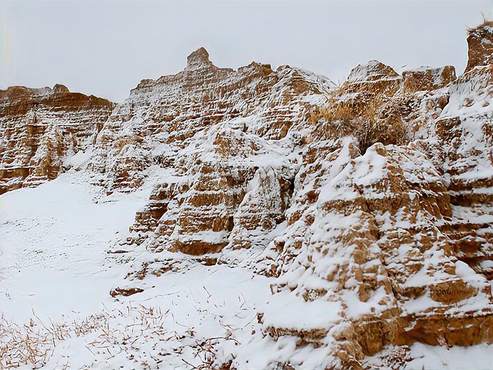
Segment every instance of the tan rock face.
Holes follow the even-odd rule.
[[[467,41],[469,46],[468,51],[468,63],[466,69],[466,73],[477,66],[485,66],[493,64],[493,22],[486,21],[481,25],[469,30]]]
[[[287,210],[288,228],[270,244],[261,261],[272,261],[262,268],[266,274],[277,276],[279,295],[286,290],[308,302],[322,300],[340,303],[342,319],[325,329],[328,336],[336,337],[339,344],[335,353],[340,362],[335,368],[357,368],[365,355],[372,355],[388,344],[401,345],[419,342],[435,345],[469,345],[493,340],[491,331],[482,326],[492,320],[493,300],[491,294],[491,199],[488,194],[493,168],[490,160],[492,112],[487,100],[492,98],[491,65],[476,68],[457,79],[451,67],[404,72],[401,79],[380,63],[371,62],[368,66],[359,66],[342,86],[331,91],[328,105],[311,117],[314,129],[310,134],[300,170],[297,174],[291,205]],[[268,333],[297,332],[283,326],[266,328]],[[482,302],[479,310],[475,309],[477,302]],[[353,138],[340,140],[341,135]],[[306,335],[299,331],[300,339]]]
[[[441,68],[424,68],[417,70],[403,72],[403,88],[405,93],[414,93],[418,91],[426,91],[435,90],[440,88],[446,86],[456,79],[455,70],[454,66],[446,66]]]
[[[72,155],[79,151],[85,150],[93,141],[111,112],[113,105],[107,100],[77,93],[71,93],[64,85],[55,85],[54,88],[31,89],[23,87],[11,87],[6,90],[0,90],[0,193],[25,186],[32,186],[44,181],[54,179],[61,170],[64,155]]]
[[[268,233],[284,220],[283,213],[289,201],[296,157],[290,158],[289,153],[302,136],[287,134],[293,126],[302,129],[309,112],[324,100],[333,84],[326,79],[285,65],[273,71],[270,66],[254,63],[236,70],[216,67],[210,61],[207,51],[202,48],[188,56],[186,70],[175,75],[162,77],[155,81],[144,80],[132,91],[130,98],[115,109],[99,135],[96,150],[97,154],[89,167],[106,174],[108,191],[131,191],[149,179],[156,167],[166,167],[169,175],[156,185],[149,207],[138,214],[128,243],[145,243],[148,249],[178,251],[193,255],[218,252],[224,248],[235,249],[256,245],[263,248],[272,238]],[[181,190],[161,193],[161,189],[175,189]]]
[[[190,71],[202,69],[208,69],[214,67],[212,63],[209,58],[209,55],[206,49],[202,47],[191,54],[187,57],[187,65],[186,70]]]
[[[128,237],[120,243],[151,251],[152,261],[127,277],[145,279],[146,273],[162,274],[172,269],[181,269],[180,261],[240,264],[272,278],[273,301],[289,298],[295,303],[283,305],[283,310],[322,304],[329,320],[318,320],[316,325],[300,328],[271,317],[274,313],[259,308],[258,317],[265,338],[279,342],[295,337],[297,348],[326,348],[327,369],[364,368],[365,356],[372,355],[393,344],[405,354],[407,345],[418,342],[434,345],[469,345],[493,341],[493,300],[491,290],[493,271],[493,71],[489,23],[469,32],[469,63],[466,73],[456,78],[453,67],[423,68],[398,74],[390,67],[376,61],[354,68],[345,82],[337,87],[324,78],[285,65],[273,70],[270,66],[253,63],[237,70],[215,67],[203,47],[189,55],[185,71],[140,83],[125,102],[115,107],[92,143],[81,128],[82,146],[91,149],[88,164],[75,167],[92,175],[108,192],[130,192],[142,186],[152,188],[147,205],[137,213]],[[41,154],[34,150],[1,150],[4,178],[27,178],[38,172],[51,179],[60,171],[59,158],[68,153],[69,131],[60,124],[39,132],[38,125],[33,125],[33,100],[44,101],[43,116],[75,121],[74,111],[92,122],[106,114],[105,104],[89,103],[84,111],[69,99],[70,93],[60,86],[46,92],[14,88],[0,94],[8,118],[1,121],[8,147],[29,148],[34,139]],[[295,352],[279,352],[280,366],[297,368]],[[29,168],[9,163],[35,163],[34,169]],[[27,137],[13,141],[21,131]]]

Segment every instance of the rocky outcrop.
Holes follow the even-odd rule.
[[[329,80],[289,66],[282,66],[273,71],[270,66],[254,63],[236,70],[216,67],[210,61],[207,51],[202,48],[188,56],[186,69],[175,75],[162,77],[154,81],[145,79],[132,91],[129,99],[114,110],[98,137],[95,156],[89,167],[97,172],[108,174],[106,181],[108,191],[132,191],[163,166],[167,169],[155,186],[149,205],[138,214],[127,242],[131,244],[143,243],[152,250],[178,251],[193,255],[217,252],[228,246],[233,249],[255,244],[253,234],[263,240],[261,247],[271,240],[266,235],[284,220],[283,213],[289,201],[296,160],[288,155],[301,135],[287,135],[292,128],[302,129],[308,114],[320,101],[324,101],[333,84]]]
[[[469,30],[467,39],[468,45],[468,63],[466,68],[466,72],[478,66],[487,66],[493,64],[493,21],[486,21],[481,25]]]
[[[454,66],[447,66],[440,68],[423,68],[416,70],[406,71],[402,73],[403,81],[403,87],[404,93],[414,93],[420,91],[430,91],[439,89],[448,85],[456,79],[455,70]]]
[[[339,316],[334,322],[310,328],[313,332],[325,333],[314,343],[321,346],[327,336],[337,338],[335,367],[357,368],[366,355],[372,355],[389,345],[407,345],[417,341],[429,344],[467,345],[492,341],[491,332],[483,326],[493,319],[493,303],[490,284],[486,276],[477,273],[456,254],[450,237],[440,229],[444,225],[449,225],[454,211],[447,188],[439,172],[419,147],[373,145],[361,156],[356,142],[352,139],[334,143],[331,149],[311,163],[307,161],[298,174],[294,200],[288,212],[288,226],[283,235],[275,239],[263,260],[272,259],[267,273],[277,276],[277,295],[295,294],[307,303],[321,300],[337,304]],[[277,323],[266,327],[268,333],[287,332],[288,328]],[[291,331],[289,335],[298,335],[304,340],[306,333]],[[267,315],[265,319],[267,324],[272,318]]]
[[[375,354],[388,345],[401,346],[419,342],[434,345],[470,345],[483,342],[492,343],[493,298],[491,292],[491,198],[489,194],[493,172],[490,135],[493,113],[490,106],[492,83],[492,65],[477,66],[457,79],[451,67],[404,72],[401,78],[383,64],[370,62],[368,66],[359,66],[342,85],[330,92],[330,104],[310,118],[317,123],[304,153],[302,166],[296,177],[291,207],[287,211],[288,228],[271,243],[260,260],[271,262],[262,270],[277,277],[277,295],[294,294],[307,303],[325,301],[338,307],[338,315],[331,323],[310,327],[311,343],[322,347],[329,337],[334,339],[331,364],[335,368],[363,368],[365,356]],[[297,336],[306,343],[307,332],[283,325],[269,317],[276,313],[267,311],[263,317],[266,332],[278,340],[280,332]],[[469,48],[475,48],[475,42],[469,42]],[[286,360],[296,368],[291,357]]]
[[[153,166],[166,166],[168,173],[155,186],[149,205],[138,214],[127,244],[141,245],[151,250],[208,256],[208,263],[246,263],[259,273],[274,277],[272,305],[258,312],[265,335],[275,341],[295,337],[298,345],[326,349],[325,361],[329,368],[363,368],[365,357],[382,351],[387,346],[405,346],[417,342],[433,345],[469,345],[493,341],[493,298],[491,292],[492,260],[490,179],[493,174],[491,155],[491,66],[485,58],[457,79],[453,66],[437,68],[426,67],[397,74],[392,68],[374,60],[353,69],[345,82],[337,87],[303,71],[283,66],[276,71],[254,63],[237,71],[215,67],[204,48],[190,54],[185,72],[141,83],[113,114],[97,140],[107,164],[127,163],[126,146],[135,156],[123,170],[127,178],[145,182]],[[278,308],[283,310],[283,317],[296,317],[300,310],[310,310],[312,306],[332,312],[302,328],[292,320],[280,320]],[[113,189],[129,189],[132,181],[112,179],[107,186]],[[294,353],[285,353],[280,365],[298,367]],[[469,36],[470,49],[477,49],[475,37]],[[168,268],[157,267],[155,273],[159,275]],[[105,167],[111,178],[117,172]],[[479,29],[470,34],[479,35],[486,31]]]
[[[64,156],[73,156],[76,152],[86,149],[93,141],[111,112],[113,104],[107,100],[77,93],[71,93],[64,85],[56,85],[52,88],[33,89],[22,87],[11,87],[6,90],[0,90],[0,194],[10,190],[25,186],[33,186],[47,180],[55,179],[61,169]]]
[[[339,87],[324,78],[286,65],[273,70],[269,65],[254,63],[236,70],[214,66],[203,47],[189,55],[184,71],[154,80],[144,80],[109,114],[111,103],[70,93],[63,86],[41,90],[14,88],[2,93],[2,153],[2,166],[12,171],[3,188],[21,186],[36,176],[52,179],[61,169],[61,157],[86,148],[87,161],[67,161],[67,167],[86,172],[109,193],[134,191],[139,188],[152,188],[147,205],[137,213],[129,234],[118,246],[118,250],[138,249],[152,256],[135,272],[130,272],[128,278],[145,279],[147,273],[159,275],[197,262],[240,264],[270,278],[273,295],[270,304],[257,310],[262,339],[279,352],[271,368],[300,368],[299,351],[316,351],[327,369],[364,369],[366,357],[392,346],[405,354],[407,346],[417,342],[433,345],[463,346],[493,341],[493,300],[490,283],[493,276],[493,105],[493,66],[491,58],[491,24],[486,23],[468,32],[469,63],[465,73],[457,78],[453,66],[437,68],[425,67],[400,73],[376,60],[354,68]],[[120,291],[111,294],[125,296],[136,292]],[[308,316],[300,324],[300,311]]]

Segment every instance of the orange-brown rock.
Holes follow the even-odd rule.
[[[271,278],[272,302],[281,302],[283,316],[267,307],[257,309],[263,340],[281,343],[275,366],[297,368],[297,350],[321,350],[328,369],[364,369],[365,359],[392,346],[399,358],[388,358],[388,363],[403,365],[409,346],[416,342],[432,345],[463,346],[493,342],[493,299],[491,291],[493,272],[493,80],[491,24],[486,23],[468,32],[469,64],[464,74],[456,78],[454,67],[412,69],[401,74],[376,60],[354,68],[346,81],[337,87],[325,78],[285,65],[274,70],[268,65],[253,63],[237,70],[216,67],[203,47],[189,55],[184,71],[154,80],[143,80],[100,126],[111,105],[86,98],[87,108],[75,108],[74,97],[61,86],[46,90],[10,89],[0,95],[6,117],[0,120],[3,129],[0,176],[4,178],[55,177],[62,167],[61,158],[68,153],[90,147],[86,162],[66,165],[85,171],[108,192],[150,191],[148,202],[138,213],[123,244],[152,253],[128,278],[145,279],[148,273],[158,276],[193,264],[239,263]],[[47,125],[47,116],[62,122],[90,122],[95,130],[82,129],[75,134],[62,124]],[[315,306],[314,324],[304,327],[291,319]],[[39,109],[32,101],[45,101]]]
[[[447,66],[440,68],[423,68],[416,70],[404,71],[402,75],[403,79],[403,89],[405,93],[414,93],[418,91],[426,91],[435,90],[448,85],[456,79],[455,70],[454,66]]]
[[[108,191],[132,191],[161,167],[167,167],[167,176],[156,183],[149,206],[137,214],[128,243],[140,243],[145,241],[148,249],[178,251],[194,255],[217,252],[228,246],[232,249],[254,245],[264,248],[273,236],[265,236],[283,221],[291,190],[291,181],[294,177],[293,160],[285,156],[290,149],[278,144],[282,140],[291,146],[300,141],[300,135],[288,135],[292,127],[302,127],[309,112],[323,100],[333,84],[326,79],[289,66],[282,66],[274,71],[270,66],[253,63],[235,70],[213,66],[206,50],[202,48],[189,55],[185,70],[175,75],[162,77],[155,81],[145,79],[132,91],[129,99],[117,107],[98,136],[96,154],[90,165],[91,170],[108,174],[106,179]],[[180,191],[163,192],[159,189],[176,189]],[[254,242],[254,234],[260,239]]]
[[[0,194],[10,190],[25,186],[32,186],[44,181],[54,179],[62,169],[64,156],[73,156],[76,152],[84,150],[93,143],[97,134],[112,111],[113,104],[107,100],[78,93],[71,93],[64,85],[56,85],[52,88],[33,89],[17,86],[0,91]]]
[[[486,21],[479,26],[473,28],[468,31],[468,36],[467,40],[468,44],[468,62],[466,68],[466,72],[478,66],[485,66],[493,64],[493,22],[489,21]]]
[[[278,276],[276,289],[282,294],[287,290],[308,302],[322,300],[341,303],[341,320],[325,328],[327,335],[337,338],[339,345],[334,352],[339,361],[335,368],[355,368],[365,357],[380,352],[386,345],[403,346],[418,342],[434,345],[471,345],[484,342],[492,343],[493,298],[491,293],[492,259],[492,198],[490,194],[493,172],[491,131],[493,116],[489,102],[493,90],[491,61],[487,61],[456,79],[452,67],[404,72],[402,78],[384,65],[374,62],[356,68],[345,83],[329,92],[329,103],[310,117],[313,129],[308,136],[301,167],[296,176],[292,201],[285,214],[289,224],[283,235],[275,238],[256,265],[267,274]],[[289,330],[285,327],[267,327],[268,335]],[[304,338],[303,331],[289,333]],[[474,42],[469,42],[469,48],[476,48]]]
[[[213,66],[206,51],[201,49],[190,55],[185,71],[153,81],[143,81],[133,92],[129,100],[115,110],[97,140],[101,156],[96,157],[109,175],[108,189],[127,190],[158,175],[148,206],[138,213],[127,243],[144,245],[148,250],[175,252],[196,256],[205,254],[213,263],[241,260],[245,250],[262,251],[250,264],[258,272],[278,278],[273,286],[278,295],[287,292],[307,302],[325,301],[340,305],[340,319],[321,327],[299,329],[283,325],[265,325],[264,332],[274,340],[296,336],[298,346],[323,346],[327,337],[334,338],[335,368],[353,368],[367,357],[383,350],[387,345],[406,346],[418,342],[434,345],[470,345],[493,340],[492,333],[484,325],[493,319],[493,301],[490,284],[493,268],[491,247],[492,197],[488,194],[493,163],[489,158],[492,144],[491,111],[487,101],[491,93],[491,66],[478,67],[456,79],[453,66],[406,71],[400,76],[392,68],[375,61],[356,67],[345,82],[337,87],[321,84],[321,80],[285,66],[275,70],[255,64],[234,71]],[[157,267],[156,276],[170,269]]]

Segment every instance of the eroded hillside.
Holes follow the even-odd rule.
[[[38,184],[63,172],[82,177],[102,191],[96,199],[123,198],[148,188],[144,207],[138,210],[128,232],[102,247],[124,265],[126,272],[110,292],[117,301],[155,288],[157,279],[163,284],[171,273],[189,273],[196,265],[217,266],[228,280],[228,268],[245,270],[266,281],[271,290],[267,301],[252,307],[256,319],[250,334],[234,329],[208,349],[213,356],[209,368],[247,369],[253,349],[267,345],[269,354],[258,352],[262,368],[351,369],[403,367],[411,359],[410,346],[419,343],[434,346],[468,346],[493,342],[493,190],[493,66],[492,61],[493,27],[488,22],[468,32],[469,62],[464,73],[457,77],[453,66],[419,68],[400,73],[376,60],[354,68],[345,82],[338,86],[325,78],[297,68],[253,63],[237,70],[216,67],[203,47],[189,55],[185,71],[140,83],[125,102],[115,105],[102,99],[75,94],[58,85],[53,89],[11,88],[0,93],[0,192]]]

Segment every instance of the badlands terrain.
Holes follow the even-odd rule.
[[[120,104],[74,92],[59,84],[51,88],[11,87],[0,92],[0,369],[274,369],[492,369],[493,351],[493,24],[488,22],[468,31],[468,65],[460,76],[453,66],[425,67],[399,73],[377,60],[356,66],[342,84],[294,67],[252,63],[236,70],[214,66],[204,47],[190,54],[183,72],[140,82]]]

